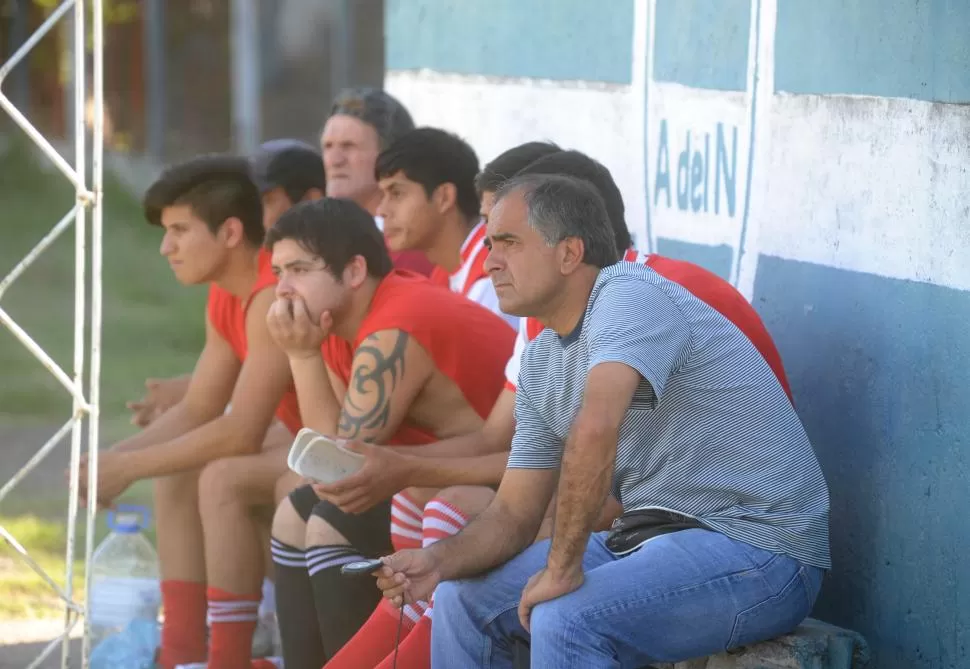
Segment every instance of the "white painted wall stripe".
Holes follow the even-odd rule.
[[[385,88],[407,106],[417,124],[440,127],[457,133],[474,146],[482,165],[509,148],[526,141],[551,140],[565,148],[580,150],[601,161],[612,173],[624,197],[628,223],[642,245],[645,234],[643,151],[643,125],[632,120],[642,118],[632,86],[604,84],[444,74],[426,71],[391,71],[386,74]]]
[[[768,176],[766,169],[769,143],[774,86],[775,38],[777,15],[777,0],[752,0],[752,22],[751,33],[757,37],[749,43],[749,51],[756,51],[753,58],[749,58],[748,89],[751,94],[751,116],[753,123],[751,130],[751,168],[747,176],[750,189],[745,204],[746,210],[738,243],[735,249],[732,282],[746,298],[752,299],[759,257],[758,242],[762,218],[761,198],[756,195],[762,193]]]
[[[970,290],[970,226],[953,223],[966,220],[970,189],[966,115],[964,106],[857,96],[815,96],[774,93],[774,39],[778,0],[753,0],[748,91],[742,93],[696,89],[653,79],[655,0],[636,1],[633,80],[631,86],[444,74],[433,72],[388,72],[385,87],[410,108],[417,123],[451,129],[467,139],[476,149],[483,163],[520,142],[547,139],[597,157],[612,171],[626,202],[628,224],[642,249],[655,250],[657,236],[703,245],[726,245],[734,250],[733,280],[744,295],[751,298],[760,254],[861,272]],[[751,156],[750,203],[744,200]],[[656,202],[658,178],[666,177]]]

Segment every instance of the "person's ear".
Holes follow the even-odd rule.
[[[580,267],[583,263],[585,252],[585,246],[583,240],[578,237],[568,237],[559,243],[559,255],[560,271],[564,276],[570,274]]]
[[[431,202],[435,209],[439,214],[443,214],[457,205],[457,189],[454,183],[442,183],[432,192]]]

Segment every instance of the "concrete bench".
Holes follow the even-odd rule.
[[[671,664],[657,664],[652,669],[867,669],[870,658],[868,647],[863,637],[855,632],[837,627],[814,619],[808,618],[791,633],[771,640],[712,656]],[[523,642],[516,650],[516,669],[528,669],[528,646]]]

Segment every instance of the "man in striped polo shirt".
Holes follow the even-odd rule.
[[[425,597],[438,585],[431,658],[434,666],[511,666],[512,638],[531,634],[532,667],[637,667],[653,661],[678,661],[760,641],[790,631],[812,610],[824,570],[829,568],[827,487],[807,436],[775,374],[749,340],[722,315],[677,284],[640,264],[615,262],[615,242],[601,197],[590,184],[567,177],[526,175],[512,180],[499,191],[488,225],[489,269],[504,311],[537,318],[547,327],[526,350],[516,395],[516,428],[508,469],[493,503],[459,534],[425,549],[398,552],[386,558],[377,583],[394,603]],[[625,511],[612,532],[591,532],[610,489]],[[555,491],[557,499],[552,539],[529,546]]]
[[[441,129],[426,127],[413,130],[403,135],[378,156],[375,173],[383,196],[376,212],[384,219],[384,234],[392,251],[421,250],[435,266],[431,279],[480,304],[502,317],[514,328],[518,326],[518,318],[503,314],[499,309],[496,294],[483,265],[488,252],[484,245],[485,227],[479,216],[479,199],[475,188],[478,160],[473,148],[460,138]]]

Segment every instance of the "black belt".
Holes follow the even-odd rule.
[[[648,540],[660,535],[688,529],[703,528],[702,524],[694,518],[677,512],[660,509],[649,508],[627,512],[614,520],[605,544],[608,549],[615,554],[626,554],[635,550]]]

